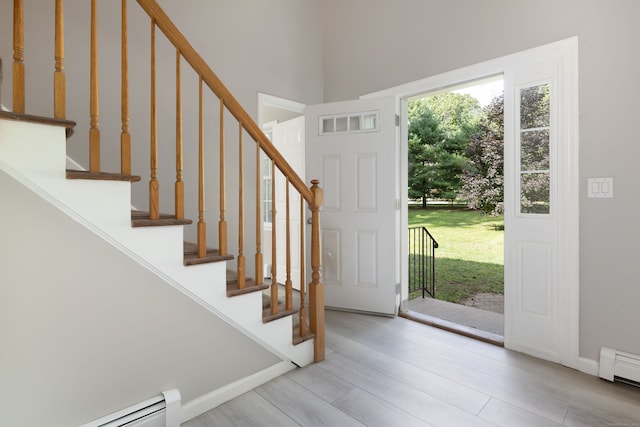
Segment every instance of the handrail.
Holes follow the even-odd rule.
[[[310,205],[315,204],[312,192],[273,145],[255,122],[197,52],[160,7],[155,0],[136,0],[140,5],[162,31],[170,42],[179,50],[185,59],[202,78],[209,88],[222,100],[229,111],[259,145],[262,150],[272,159],[280,171],[286,176],[290,178],[291,183]]]
[[[438,243],[434,237],[431,234],[426,227],[422,226],[423,233],[426,233],[430,238],[433,242],[434,246],[434,248],[438,248],[439,247]]]
[[[426,293],[435,298],[435,249],[439,247],[437,242],[425,226],[417,226],[415,227],[409,227],[409,258],[408,262],[409,268],[408,286],[410,294],[417,291],[421,291],[423,299]]]

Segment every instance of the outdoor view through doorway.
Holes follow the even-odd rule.
[[[504,129],[503,79],[499,76],[489,81],[474,82],[414,97],[408,102],[408,183],[409,271],[410,291],[408,309],[473,330],[501,337],[504,333]],[[433,280],[430,288],[428,279],[425,284],[416,284],[419,277]],[[429,262],[432,256],[435,260],[432,267]]]

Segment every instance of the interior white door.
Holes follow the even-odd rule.
[[[567,101],[563,87],[566,83],[560,73],[559,57],[550,55],[524,67],[516,67],[505,72],[505,298],[505,345],[509,348],[525,352],[551,361],[563,362],[563,341],[566,337],[560,302],[565,284],[561,283],[562,260],[559,247],[561,218],[568,216],[561,198],[573,199],[562,178],[568,165],[560,154],[569,145],[567,128],[570,121],[567,115]]]
[[[304,261],[301,257],[300,248],[300,235],[301,231],[300,206],[301,199],[299,193],[290,186],[289,197],[289,236],[290,242],[287,246],[287,210],[286,181],[281,173],[276,172],[275,181],[276,233],[276,276],[278,283],[285,284],[288,276],[292,282],[294,289],[300,290],[301,274],[301,265],[304,265]],[[305,117],[301,116],[284,122],[274,124],[272,128],[272,140],[275,146],[299,176],[305,181]],[[289,251],[290,259],[289,271],[287,268],[287,250]]]
[[[321,208],[321,280],[325,285],[325,304],[329,307],[394,315],[396,311],[396,275],[397,263],[395,227],[396,209],[396,124],[395,105],[393,97],[369,99],[309,106],[306,113],[306,176],[319,179],[324,192],[324,202]]]

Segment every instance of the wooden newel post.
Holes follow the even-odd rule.
[[[320,239],[320,224],[319,211],[323,201],[323,190],[318,185],[320,180],[312,180],[312,185],[311,190],[314,196],[314,204],[310,206],[312,214],[311,255],[312,280],[309,286],[309,306],[310,328],[311,332],[315,334],[314,347],[314,361],[319,362],[325,359],[324,306],[324,286],[320,279],[321,254]]]

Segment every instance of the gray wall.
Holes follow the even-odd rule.
[[[8,426],[72,426],[84,423],[150,398],[167,389],[179,388],[184,403],[279,362],[277,357],[167,284],[5,174],[0,171],[0,192],[3,200],[0,212],[0,359],[0,424]]]
[[[376,91],[573,36],[579,36],[580,156],[580,352],[583,357],[597,359],[601,345],[640,354],[637,326],[640,322],[640,311],[636,308],[640,297],[640,282],[636,268],[637,242],[640,236],[637,214],[640,205],[636,183],[637,160],[640,156],[636,125],[640,112],[638,97],[640,93],[640,54],[638,56],[640,4],[637,0],[551,0],[529,1],[495,0],[400,0],[391,2],[382,0],[325,0],[324,31],[325,102],[352,99],[362,94]],[[587,177],[614,177],[615,192],[614,199],[587,199],[586,194]]]

